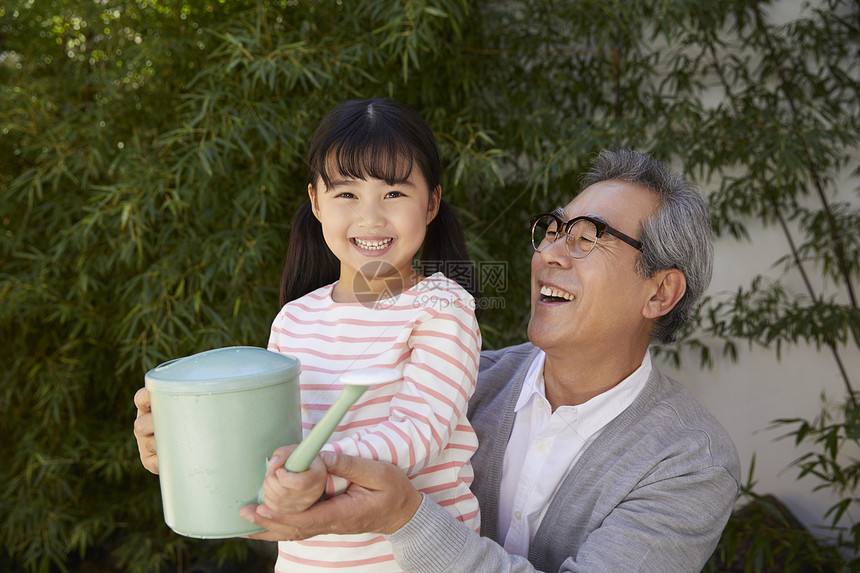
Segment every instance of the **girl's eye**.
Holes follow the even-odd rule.
[[[389,191],[386,195],[386,197],[400,197],[405,195],[401,191],[397,191]]]
[[[336,197],[341,198],[346,198],[348,199],[355,198],[355,194],[348,192],[342,192],[338,194],[337,193]]]

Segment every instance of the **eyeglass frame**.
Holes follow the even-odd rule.
[[[607,233],[619,239],[640,251],[643,251],[643,243],[612,227],[603,221],[587,216],[579,216],[565,222],[554,213],[544,213],[532,217],[531,222],[531,242],[535,252],[541,252],[534,243],[534,233],[538,222],[545,217],[550,217],[555,219],[559,230],[560,228],[565,236],[565,246],[568,253],[571,256],[568,240],[570,230],[575,223],[583,220],[592,223],[596,229],[596,241],[590,250],[584,256],[575,258],[585,258],[593,251],[594,247],[603,235]],[[556,237],[550,244],[555,243],[559,238],[558,233]]]

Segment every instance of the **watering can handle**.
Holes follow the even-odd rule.
[[[346,386],[336,401],[287,459],[284,466],[289,472],[302,472],[307,470],[314,458],[328,440],[345,414],[366,389],[366,387]]]
[[[339,379],[344,386],[339,397],[294,451],[287,460],[284,467],[290,472],[299,472],[306,471],[314,458],[319,452],[350,408],[366,390],[369,386],[393,382],[402,378],[401,373],[397,370],[389,368],[369,368],[344,373]]]

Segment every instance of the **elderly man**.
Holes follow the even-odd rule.
[[[401,471],[389,464],[328,453],[321,456],[328,472],[353,482],[347,492],[293,515],[274,515],[266,506],[245,506],[242,516],[269,531],[254,536],[265,539],[299,539],[322,533],[379,532],[393,543],[398,564],[407,572],[477,571],[616,572],[699,572],[715,547],[737,496],[740,468],[734,445],[725,430],[680,384],[652,368],[648,344],[671,342],[710,281],[713,256],[708,208],[692,185],[646,154],[625,150],[600,152],[586,178],[584,190],[563,208],[535,217],[532,226],[531,313],[526,344],[483,353],[476,391],[468,412],[481,444],[472,461],[476,473],[472,488],[480,503],[483,518],[480,537],[414,489]],[[155,467],[147,398],[139,396],[138,440],[144,465]]]

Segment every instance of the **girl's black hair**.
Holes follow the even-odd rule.
[[[339,261],[326,244],[320,223],[313,214],[310,201],[307,201],[300,206],[294,218],[280,285],[280,306],[283,307],[286,303],[296,299],[322,286],[333,283],[339,276]]]
[[[363,100],[349,100],[335,106],[322,120],[310,140],[307,163],[310,185],[315,186],[318,180],[331,185],[330,170],[343,177],[362,179],[373,178],[392,184],[408,179],[414,167],[418,168],[425,179],[432,194],[441,181],[441,160],[436,141],[431,129],[419,114],[407,106],[385,98],[372,98]],[[340,263],[325,243],[321,225],[314,215],[309,199],[298,210],[294,219],[281,282],[280,306],[339,279]],[[436,271],[446,272],[477,299],[478,291],[473,269],[468,257],[463,230],[456,213],[447,203],[441,201],[437,215],[428,226],[421,255],[420,270],[424,276]]]

